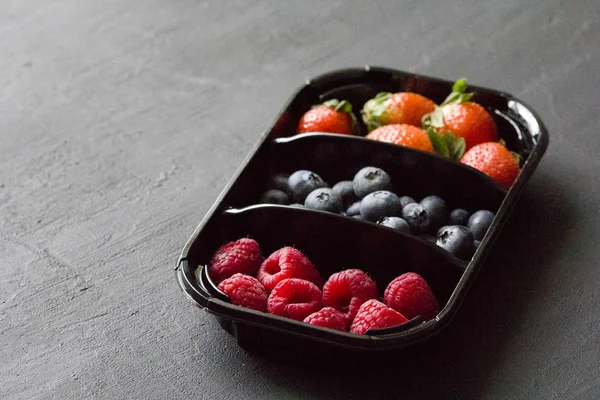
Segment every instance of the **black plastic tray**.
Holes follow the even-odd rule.
[[[529,178],[538,164],[548,145],[548,133],[538,115],[527,105],[510,95],[489,89],[471,86],[476,95],[473,99],[491,112],[508,147],[521,155],[524,161],[519,177],[509,191],[473,168],[429,153],[352,136],[315,133],[294,136],[298,120],[311,106],[332,98],[347,99],[353,104],[355,112],[379,92],[411,91],[423,94],[439,104],[451,90],[452,82],[391,69],[368,66],[364,68],[337,70],[307,81],[293,96],[255,146],[185,245],[177,263],[176,276],[181,289],[196,305],[217,316],[222,327],[235,336],[242,347],[251,350],[282,348],[302,348],[307,345],[324,349],[338,348],[370,351],[399,349],[421,342],[439,332],[454,316]],[[247,236],[257,240],[266,256],[284,246],[295,245],[313,261],[324,277],[341,269],[358,268],[365,270],[374,278],[381,290],[395,277],[407,271],[418,272],[429,282],[443,309],[435,319],[422,323],[418,321],[379,331],[376,335],[359,335],[334,331],[232,305],[210,280],[205,267],[213,252],[223,243]],[[370,165],[377,166],[390,173],[396,194],[420,198],[432,194],[442,196],[452,208],[487,209],[496,212],[496,217],[474,256],[468,261],[460,260],[427,240],[349,217],[288,206],[255,205],[271,174],[306,169],[317,171],[328,183],[350,178],[361,168]],[[365,126],[360,124],[362,135],[366,134]]]

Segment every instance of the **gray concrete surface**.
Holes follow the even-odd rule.
[[[548,0],[489,2],[230,1],[4,0],[0,6],[0,399],[122,399],[126,398],[287,399],[329,398],[356,399],[437,398],[447,399],[600,399],[600,269],[599,118],[600,8],[597,2]],[[383,373],[325,374],[248,355],[207,315],[190,304],[176,286],[172,269],[181,247],[237,167],[289,95],[304,79],[336,67],[382,65],[452,79],[466,75],[473,84],[497,88],[519,96],[539,111],[551,132],[551,145],[455,321],[429,351],[411,360],[401,360]]]

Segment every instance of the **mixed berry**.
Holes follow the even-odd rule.
[[[339,331],[363,334],[372,329],[381,329],[403,324],[419,316],[425,321],[435,318],[440,310],[439,303],[427,282],[418,274],[411,272],[404,273],[389,283],[383,292],[378,291],[377,283],[367,273],[358,269],[347,269],[334,273],[325,281],[312,262],[299,250],[292,247],[281,248],[265,259],[257,242],[247,237],[224,245],[214,253],[207,266],[209,276],[218,287],[235,305]]]
[[[298,203],[293,206],[316,210],[330,212],[375,223],[393,229],[427,239],[460,258],[467,259],[471,257],[493,221],[495,214],[488,210],[479,210],[471,214],[463,208],[451,209],[443,198],[435,195],[426,196],[418,202],[411,196],[399,196],[393,192],[392,180],[389,174],[380,168],[370,166],[361,169],[355,174],[352,181],[346,180],[338,182],[330,189],[325,181],[317,173],[306,170],[296,171],[288,177],[287,191],[283,195],[297,200],[305,199],[302,204]],[[275,189],[270,189],[262,195],[261,199],[269,198]],[[274,201],[267,201],[263,203],[282,204]],[[282,180],[282,175],[270,181]],[[307,188],[314,188],[310,193]]]

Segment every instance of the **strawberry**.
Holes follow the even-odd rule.
[[[474,168],[493,178],[496,182],[509,187],[514,183],[520,171],[518,155],[509,151],[502,143],[496,142],[489,142],[476,145],[466,152],[460,161],[465,164]]]
[[[363,119],[369,131],[371,131],[383,125],[396,124],[406,124],[421,127],[421,121],[424,115],[433,112],[435,108],[435,103],[430,99],[418,94],[410,92],[402,92],[396,93],[382,92],[377,94],[374,98],[367,101],[361,111]]]
[[[465,142],[465,151],[480,143],[498,141],[499,139],[497,127],[491,115],[480,105],[474,102],[469,101],[474,93],[465,93],[467,87],[467,83],[465,79],[460,79],[453,86],[452,92],[441,105],[432,112],[423,117],[423,128],[427,130],[430,136],[435,136],[435,133],[443,135],[450,131],[458,138],[463,138]],[[433,138],[432,141],[437,152],[440,153],[435,143],[441,140]],[[454,158],[459,159],[461,155],[456,151]],[[450,153],[451,158],[454,155],[452,149]],[[433,128],[434,133],[427,128]]]
[[[375,129],[365,137],[369,139],[405,146],[428,152],[432,152],[433,150],[432,144],[426,132],[419,128],[411,125],[403,124],[393,124],[389,125],[385,125]]]
[[[300,120],[297,129],[297,133],[316,132],[322,132],[344,134],[352,135],[354,132],[355,122],[356,118],[352,112],[352,104],[345,100],[340,101],[336,99],[332,99],[320,105],[316,105],[304,114]]]

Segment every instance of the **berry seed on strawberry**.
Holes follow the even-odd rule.
[[[213,255],[208,264],[208,271],[212,280],[217,284],[237,273],[249,275],[254,275],[260,266],[264,259],[259,245],[255,240],[247,238],[243,238],[234,242],[230,242],[220,247]]]
[[[305,318],[303,322],[340,331],[347,331],[346,321],[345,320],[344,315],[337,310],[331,307],[325,307],[320,310],[316,312],[311,314]]]
[[[433,319],[439,313],[440,308],[436,298],[426,281],[419,275],[412,272],[408,272],[396,278],[389,284],[384,293],[384,303],[395,310],[399,312],[407,318],[410,319],[420,316],[425,320]]]
[[[320,288],[323,284],[323,279],[308,258],[298,250],[292,247],[285,247],[274,252],[263,262],[258,271],[257,278],[269,292],[281,281],[288,278],[293,278],[304,279],[314,283]]]
[[[297,320],[302,321],[308,316],[321,308],[321,292],[317,286],[313,283],[302,279],[289,278],[281,281],[277,284],[269,296],[267,303],[268,311],[272,314]]]
[[[264,287],[256,278],[239,273],[237,273],[232,276],[222,281],[218,286],[220,290],[228,296],[233,304],[263,312],[267,312],[267,294]]]
[[[344,314],[347,325],[351,324],[360,306],[367,300],[376,298],[378,294],[375,282],[363,271],[356,269],[349,269],[332,274],[323,287],[323,304],[327,307],[332,307]]]
[[[361,305],[351,325],[350,332],[358,334],[365,334],[370,329],[380,329],[400,325],[409,321],[405,316],[375,299],[367,301]]]

